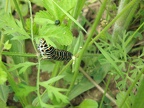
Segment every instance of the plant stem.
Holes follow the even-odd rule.
[[[82,57],[87,48],[92,37],[95,32],[95,30],[98,24],[103,13],[106,6],[107,0],[104,0],[103,4],[102,4],[98,13],[96,16],[96,18],[93,25],[92,24],[92,29],[91,30],[88,34],[88,37],[85,44],[84,45],[79,55],[79,57],[76,63],[76,66],[75,67],[73,79],[71,83],[68,91],[67,94],[68,95],[73,87],[76,79],[79,71],[78,72],[79,69]]]
[[[122,11],[110,22],[99,34],[93,39],[91,41],[89,44],[89,45],[93,45],[91,44],[95,42],[94,41],[98,40],[100,36],[104,34],[115,22],[120,16],[124,14],[126,10],[127,10],[134,5],[137,1],[138,0],[135,0],[131,1],[128,5],[124,7]]]
[[[135,3],[132,8],[131,6],[126,10],[125,11],[121,16],[115,23],[112,36],[115,42],[118,42],[119,41],[117,37],[118,36],[124,36],[122,34],[124,33],[122,31],[126,30],[130,24],[131,21],[137,8],[139,3],[140,3],[140,0],[136,2]],[[118,10],[118,15],[122,10],[128,3],[129,2],[132,0],[121,0]]]
[[[116,106],[116,100],[109,95],[109,94],[105,92],[107,90],[108,87],[106,87],[106,90],[104,92],[103,88],[101,88],[91,77],[90,78],[88,74],[87,76],[87,73],[80,67],[79,69],[85,76],[89,81],[95,85],[96,88],[97,86],[97,88],[100,92],[104,93],[104,94],[107,98],[111,100],[111,102],[113,102]],[[110,82],[110,79],[107,85],[108,86]]]
[[[2,64],[4,63],[0,61],[0,66],[7,74],[7,79],[11,87],[14,92],[15,93],[19,93],[19,88],[17,83],[16,85],[16,81],[15,83],[13,76],[9,73],[11,72],[8,72],[8,71],[4,64]],[[27,106],[25,105],[28,105],[28,102],[25,97],[21,96],[18,96],[16,95],[21,104],[22,104],[23,108]]]
[[[54,69],[52,73],[51,78],[56,76],[58,73],[58,71],[62,64],[62,62],[58,61],[57,61],[55,65]]]
[[[139,27],[133,34],[134,35],[130,36],[130,39],[129,37],[125,44],[125,46],[129,46],[128,45],[132,40],[138,31],[144,26],[144,21]]]
[[[0,61],[1,59],[1,55],[3,50],[2,49],[4,38],[4,36],[2,32],[1,33],[1,34],[0,38],[1,36],[0,43]]]
[[[37,79],[36,87],[37,89],[37,94],[39,102],[40,102],[41,102],[41,98],[39,90],[40,89],[39,86],[40,79],[39,81],[40,77],[40,58],[38,56],[38,66]],[[39,103],[39,104],[40,104],[41,103]]]
[[[58,75],[60,75],[72,64],[72,60],[70,60],[59,73]]]
[[[139,71],[139,73],[132,84],[129,88],[126,94],[119,107],[119,108],[123,108],[122,107],[126,101],[126,100],[128,97],[133,88],[136,84],[137,82],[140,78],[144,72],[144,67],[141,71],[140,73]]]
[[[77,0],[76,6],[75,6],[73,14],[73,18],[76,19],[77,19],[80,14],[81,11],[84,5],[86,0]],[[72,22],[71,20],[70,26],[71,25],[70,29],[72,29],[74,24],[71,24]]]
[[[25,30],[25,25],[24,20],[21,13],[20,9],[18,5],[17,0],[13,0],[13,1],[18,12],[20,18],[22,22],[23,27]]]
[[[34,48],[37,53],[37,50],[35,46],[34,42],[33,29],[33,21],[32,12],[31,8],[32,10],[31,3],[32,2],[28,1],[30,12],[30,18],[31,24],[30,22],[31,32],[31,40]]]
[[[24,57],[38,57],[34,54],[30,53],[23,53],[15,52],[11,52],[3,51],[2,54],[5,55],[13,56]]]

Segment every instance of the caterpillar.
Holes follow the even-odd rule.
[[[39,50],[41,55],[44,56],[46,56],[46,58],[60,61],[67,61],[72,59],[72,53],[68,52],[68,51],[56,49],[52,46],[47,44],[45,39],[43,37],[40,41],[38,48],[38,50]]]

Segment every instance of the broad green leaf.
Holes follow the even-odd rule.
[[[55,65],[56,64],[48,60],[42,60],[41,63],[41,70],[43,71],[52,72],[54,68]],[[48,67],[49,65],[49,69]]]
[[[34,21],[38,24],[42,24],[40,25],[47,24],[54,24],[54,21],[51,15],[46,11],[39,11],[41,12],[37,12],[35,16]]]
[[[64,13],[77,25],[79,26],[77,27],[79,27],[86,33],[88,32],[82,27],[78,21],[74,19],[71,15],[62,8],[58,5],[60,4],[58,4],[53,0],[52,0],[55,5]]]
[[[48,11],[53,18],[54,20],[61,19],[62,19],[62,17],[66,14],[62,11],[61,10],[61,9],[54,4],[54,2],[58,4],[59,4],[60,7],[67,12],[71,13],[70,12],[70,10],[73,9],[76,3],[76,0],[64,0],[60,1],[54,0],[55,1],[49,0],[43,0],[44,6]]]
[[[40,29],[39,34],[41,37],[45,37],[46,41],[47,39],[48,38],[54,42],[57,42],[57,44],[64,45],[70,45],[72,43],[73,37],[73,36],[70,30],[67,26],[59,26],[51,25],[48,25],[44,26]]]
[[[109,70],[110,66],[108,63],[106,64],[101,65],[99,61],[98,62],[97,57],[92,57],[88,56],[88,57],[82,60],[85,62],[86,62],[87,67],[84,68],[88,68],[88,71],[91,70],[91,72],[90,76],[94,77],[92,78],[97,82],[95,83],[100,83],[106,75]],[[93,85],[86,77],[82,77],[81,81],[80,79],[78,83],[78,84],[74,86],[68,96],[70,101],[71,100],[73,99],[84,92],[94,87],[94,83]],[[64,79],[68,77],[66,76],[65,76]],[[78,76],[80,76],[79,74]],[[93,68],[90,68],[91,67]],[[106,68],[103,68],[104,67]]]
[[[9,87],[4,84],[2,85],[0,85],[0,100],[1,100],[6,103],[8,98],[9,91]]]
[[[98,108],[98,103],[95,101],[91,99],[86,99],[78,106],[74,108]]]
[[[22,84],[20,84],[18,90],[18,92],[16,92],[16,96],[24,97],[28,96],[28,94],[36,90],[36,87],[26,85]]]
[[[3,108],[8,108],[5,101],[4,103],[1,99],[0,101],[0,106]]]

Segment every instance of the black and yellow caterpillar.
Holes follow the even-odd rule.
[[[47,44],[45,39],[43,37],[40,41],[40,42],[38,46],[38,50],[39,50],[41,55],[44,56],[49,59],[61,61],[68,61],[72,59],[72,53],[68,52],[68,51],[56,49],[52,46]]]

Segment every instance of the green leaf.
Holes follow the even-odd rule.
[[[69,103],[67,96],[64,95],[60,92],[64,92],[68,90],[67,89],[63,89],[54,87],[49,85],[44,85],[44,83],[40,85],[44,86],[47,90],[48,96],[51,100],[52,101],[60,104],[61,102],[65,103]]]
[[[123,101],[124,98],[126,94],[126,92],[121,92],[117,94],[116,98],[117,100],[116,101],[118,106],[120,106],[122,101]],[[131,105],[133,101],[134,97],[133,95],[130,95],[125,102],[122,108],[131,108]]]
[[[37,12],[35,16],[34,21],[38,24],[42,24],[40,25],[47,24],[54,24],[54,21],[51,15],[46,11],[39,11],[41,12]]]
[[[41,85],[45,87],[48,85],[53,83],[63,78],[65,76],[61,75],[59,76],[57,76],[50,79],[48,81],[40,82],[40,86]]]
[[[98,108],[98,103],[95,101],[91,99],[85,99],[80,105],[75,108]]]
[[[20,4],[19,6],[21,10],[22,16],[26,16],[28,14],[29,10],[28,11],[29,8],[27,3],[25,4]]]
[[[56,64],[48,60],[42,60],[41,63],[41,70],[43,71],[52,72],[54,68],[55,65]],[[49,65],[49,69],[48,67]]]
[[[64,0],[60,1],[56,0],[52,1],[53,0],[43,0],[44,6],[48,11],[55,21],[57,19],[62,19],[62,17],[66,14],[62,11],[61,10],[58,6],[54,5],[56,4],[54,3],[59,4],[60,7],[67,12],[71,10],[73,7],[74,9],[75,3],[76,5],[76,0]]]
[[[138,90],[135,98],[134,101],[132,108],[143,108],[144,106],[144,99],[143,101],[144,97],[144,89],[143,91],[144,87],[144,78],[141,82],[141,83]]]
[[[104,56],[109,62],[110,64],[111,62],[111,64],[117,71],[119,75],[123,77],[123,74],[117,65],[112,58],[110,54],[103,49],[101,48],[103,47],[99,46],[99,44],[95,43],[98,48]]]
[[[27,105],[23,108],[40,108],[42,106],[35,106],[31,105]]]
[[[9,50],[10,49],[12,45],[10,43],[9,45],[9,40],[4,43],[4,48],[3,49]]]
[[[106,63],[101,65],[101,62],[97,61],[104,58],[97,58],[97,56],[93,57],[90,56],[86,57],[82,60],[86,63],[85,65],[87,66],[83,68],[87,68],[89,69],[85,71],[87,71],[91,70],[90,75],[91,76],[93,77],[93,81],[94,79],[98,84],[104,79],[107,74],[107,72],[108,72],[110,68],[110,64]],[[74,86],[68,96],[70,101],[71,100],[73,99],[84,92],[94,87],[94,83],[93,85],[86,77],[82,77],[82,79],[77,81],[79,81],[79,83],[78,84]],[[65,76],[64,79],[68,77],[66,76]],[[79,74],[78,76],[80,76]],[[103,68],[104,67],[106,68]]]
[[[49,41],[50,40],[54,42],[56,42],[61,45],[70,45],[72,43],[73,37],[73,36],[70,30],[67,26],[60,26],[50,25],[51,24],[44,26],[40,29],[39,34],[41,37],[45,37],[46,41],[49,42]],[[49,38],[49,40],[47,39]]]
[[[84,42],[83,39],[84,41],[83,37],[82,32],[80,32],[78,38],[74,38],[71,46],[71,49],[73,49],[72,53],[73,51],[73,54],[77,54],[81,49],[82,45],[83,47]]]
[[[20,39],[21,36],[25,37],[23,38],[26,39],[30,38],[28,34],[24,29],[21,21],[17,20],[14,19],[12,15],[0,13],[0,21],[1,29],[2,27],[4,31],[3,32],[4,34],[8,34],[9,36],[9,34],[13,36],[14,38],[15,36]]]
[[[52,0],[55,5],[64,13],[77,25],[86,33],[88,32],[82,27],[78,21],[74,19],[71,15],[62,8],[60,7],[58,3],[57,3],[53,0]]]
[[[48,93],[48,96],[51,100],[52,101],[60,104],[61,102],[66,103],[68,103],[69,102],[67,96],[64,95],[60,92],[64,92],[68,90],[67,89],[57,88],[50,85],[51,84],[59,80],[65,76],[60,75],[62,76],[58,76],[50,79],[50,80],[42,82],[40,82],[40,85],[46,88]]]
[[[3,102],[1,99],[0,101],[0,106],[3,108],[9,108],[6,106],[6,102]]]
[[[62,103],[60,102],[65,103],[69,103],[67,96],[66,96],[59,92],[63,91],[61,92],[68,91],[65,89],[58,88],[51,86],[48,85],[46,88],[47,88],[48,95],[50,99],[54,102],[56,101],[56,103]]]
[[[36,90],[36,87],[26,85],[22,84],[20,84],[18,90],[18,92],[16,92],[16,96],[24,97],[28,96],[28,94]]]
[[[26,70],[26,69],[31,66],[36,65],[36,63],[30,62],[23,62],[25,63],[20,63],[11,67],[9,70],[9,71],[13,71],[19,68],[20,68],[19,73],[20,74],[27,71]]]
[[[4,85],[0,85],[0,100],[1,100],[6,103],[8,98],[9,91],[9,87],[3,84]]]
[[[31,2],[32,2],[38,6],[44,7],[43,6],[43,1],[41,0],[31,0]]]
[[[0,85],[5,83],[7,79],[7,74],[0,66]]]

